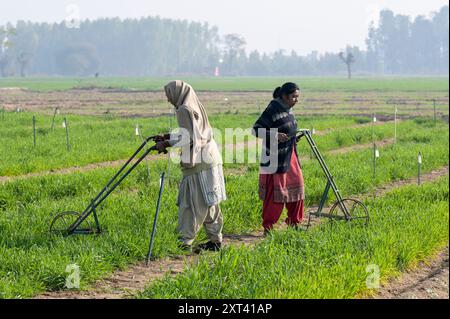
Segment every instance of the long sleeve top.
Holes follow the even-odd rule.
[[[204,128],[201,117],[190,109],[182,105],[176,109],[176,114],[179,128],[183,130],[179,133],[171,134],[169,144],[174,147],[181,147],[181,162],[180,162],[184,176],[190,175],[222,163],[221,156],[216,143],[213,138],[212,131],[210,128],[206,130]]]
[[[297,122],[289,107],[283,103],[282,99],[276,99],[271,101],[267,108],[263,112],[253,126],[252,134],[257,137],[263,138],[263,145],[260,166],[263,168],[270,168],[271,173],[284,173],[288,171],[292,154],[292,152],[296,150],[295,146],[296,140]],[[275,133],[286,133],[289,138],[286,142],[278,143]],[[277,159],[277,163],[272,162]]]

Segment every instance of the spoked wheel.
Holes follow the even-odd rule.
[[[81,215],[80,213],[73,211],[69,211],[67,212],[63,212],[56,215],[52,222],[50,226],[50,233],[58,235],[65,235],[63,236],[69,235],[69,228]],[[88,220],[85,220],[77,227],[76,232],[78,233],[91,234],[95,232]]]
[[[361,201],[354,199],[350,198],[346,198],[341,201],[336,201],[330,210],[330,217],[331,221],[338,221],[340,220],[357,222],[357,223],[362,225],[367,226],[369,222],[369,214],[367,209],[365,205]],[[345,206],[349,215],[348,217],[344,212]]]

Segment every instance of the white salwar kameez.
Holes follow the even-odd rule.
[[[181,164],[183,176],[180,186],[177,204],[179,208],[178,215],[179,215],[177,231],[179,232],[180,241],[187,245],[191,245],[203,224],[209,240],[214,243],[222,243],[223,219],[219,203],[226,199],[226,195],[221,156],[216,143],[213,138],[211,128],[204,108],[198,99],[193,89],[185,83],[180,81],[176,81],[168,84],[165,88],[167,96],[176,107],[176,114],[179,127],[189,133],[189,138],[180,143],[180,136],[174,134],[169,142],[172,147],[182,147],[181,158]]]

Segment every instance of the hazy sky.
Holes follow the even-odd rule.
[[[80,16],[81,20],[102,17],[138,18],[142,16],[154,16],[203,22],[207,22],[218,27],[221,35],[228,33],[238,33],[247,40],[247,50],[257,49],[261,52],[272,52],[278,49],[283,49],[287,52],[294,50],[301,54],[306,54],[313,50],[337,52],[348,44],[355,45],[365,48],[365,40],[370,21],[376,19],[381,9],[388,8],[399,14],[406,14],[414,17],[420,14],[428,14],[439,9],[444,5],[448,5],[448,0],[301,0],[132,0],[0,0],[0,25],[19,20],[58,22],[64,21],[68,17]]]

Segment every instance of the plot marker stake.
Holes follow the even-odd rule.
[[[418,185],[422,184],[421,183],[421,173],[422,157],[421,152],[419,152],[418,157]]]
[[[65,127],[66,131],[66,141],[67,149],[69,152],[70,148],[69,139],[69,134],[67,120],[68,119],[64,118],[63,126]]]
[[[36,148],[36,119],[34,115],[33,117],[33,135],[34,145]]]

